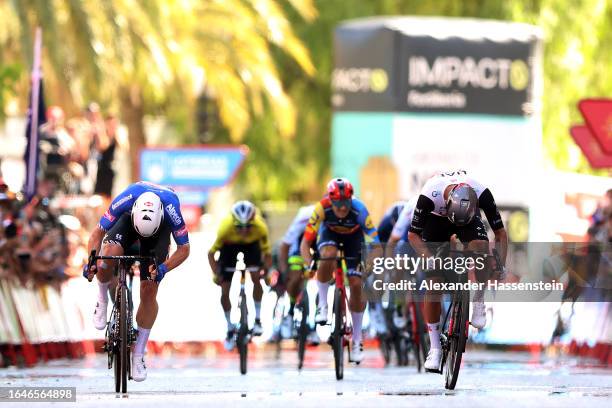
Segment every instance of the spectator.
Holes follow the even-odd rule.
[[[8,190],[8,186],[0,178],[0,276],[7,277],[10,271],[17,271],[20,267],[18,258],[15,251],[18,245],[17,228],[14,217],[13,211],[14,195]]]
[[[117,134],[118,126],[118,119],[112,115],[108,115],[105,120],[105,127],[107,139],[107,146],[99,145],[99,159],[97,162],[97,172],[94,193],[102,196],[104,200],[104,204],[103,208],[107,208],[110,203],[112,195],[112,191],[115,174],[114,170],[112,166],[118,142]]]
[[[100,160],[100,154],[108,148],[110,142],[106,132],[104,121],[98,103],[92,102],[85,108],[85,118],[87,125],[87,138],[89,141],[89,150],[86,168],[86,175],[83,181],[82,186],[83,193],[91,195],[94,191],[95,178],[97,174],[97,167]]]
[[[72,176],[72,181],[69,190],[72,193],[82,193],[82,185],[85,175],[86,163],[89,156],[89,149],[91,141],[86,120],[83,118],[73,118],[67,121],[66,130],[75,142],[75,148],[72,153],[71,160],[69,164],[70,172]]]
[[[53,190],[57,189],[66,192],[69,181],[69,169],[68,165],[71,158],[70,156],[75,146],[75,142],[64,127],[64,112],[59,106],[52,106],[47,111],[47,116],[48,120],[41,128],[41,136],[39,144],[40,148],[40,179],[52,182]]]
[[[54,212],[49,207],[49,198],[36,196],[23,209],[21,248],[18,249],[18,254],[22,261],[22,266],[25,270],[36,282],[45,283],[61,280],[65,278],[64,271],[68,250],[65,231]]]

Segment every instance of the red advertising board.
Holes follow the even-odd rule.
[[[612,168],[612,154],[608,154],[602,150],[600,145],[587,126],[581,125],[577,125],[570,128],[570,132],[574,140],[580,148],[593,168]]]
[[[586,99],[582,100],[578,103],[578,107],[584,118],[587,125],[595,139],[599,144],[602,150],[608,154],[612,154],[612,99],[600,98],[602,99]]]

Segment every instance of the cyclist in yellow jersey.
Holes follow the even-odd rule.
[[[269,240],[268,229],[263,219],[252,202],[244,200],[235,203],[232,207],[231,212],[222,221],[217,233],[217,237],[208,254],[209,262],[214,275],[215,282],[222,287],[221,303],[227,323],[227,335],[224,346],[229,350],[233,348],[234,326],[230,321],[231,303],[229,297],[231,283],[237,260],[238,253],[242,252],[244,256],[243,260],[248,270],[251,274],[251,279],[253,283],[253,297],[255,305],[256,317],[252,332],[256,336],[261,335],[263,331],[260,320],[261,302],[263,291],[260,281],[262,265],[267,269],[271,268],[272,264],[271,246]],[[215,255],[219,251],[218,260],[215,260]]]

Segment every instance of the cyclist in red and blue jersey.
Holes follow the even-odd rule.
[[[164,277],[166,273],[180,265],[188,256],[190,251],[188,231],[180,210],[180,203],[176,194],[172,189],[146,182],[138,182],[131,185],[114,199],[90,236],[87,252],[94,250],[100,255],[113,256],[123,255],[134,243],[139,242],[141,256],[155,255],[158,265],[158,269],[148,262],[142,262],[140,266],[140,302],[136,315],[136,321],[138,325],[138,334],[132,355],[132,378],[136,381],[143,381],[146,377],[146,367],[144,363],[144,353],[149,334],[157,315],[158,309],[156,298],[159,283]],[[86,264],[83,269],[83,276],[91,279],[96,272],[99,289],[98,298],[93,318],[94,326],[103,331],[107,323],[108,288],[113,277],[114,261],[100,261],[88,270]],[[177,246],[177,250],[168,258],[171,234]]]
[[[362,322],[365,305],[362,294],[362,280],[361,271],[356,269],[360,259],[362,245],[365,236],[369,242],[379,243],[378,233],[363,202],[353,197],[353,186],[346,178],[334,178],[327,184],[327,194],[315,207],[304,233],[300,248],[302,256],[306,264],[310,264],[312,257],[310,249],[312,243],[317,239],[317,247],[322,259],[319,263],[317,277],[319,292],[319,302],[315,319],[317,323],[322,324],[327,322],[328,310],[327,297],[329,282],[332,278],[336,263],[333,259],[337,256],[338,245],[342,242],[347,264],[350,293],[349,307],[353,324],[352,343],[350,358],[352,362],[360,363],[363,358],[362,333]]]

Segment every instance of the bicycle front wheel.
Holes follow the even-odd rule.
[[[469,309],[469,293],[462,291],[456,295],[452,305],[453,327],[452,333],[449,333],[449,347],[448,356],[445,367],[445,388],[450,389],[454,389],[456,385],[461,365],[462,357],[465,347],[467,336],[467,329]]]
[[[334,325],[332,333],[332,346],[334,353],[335,372],[337,380],[343,380],[344,349],[343,347],[344,327],[343,323],[344,321],[342,302],[343,302],[341,288],[336,288],[334,293],[333,314],[334,314],[333,319]]]
[[[308,294],[305,288],[302,293],[300,304],[299,303],[298,307],[301,311],[301,316],[298,333],[298,369],[302,369],[305,354],[305,350],[307,338],[309,332],[308,319],[309,303]]]
[[[246,295],[242,294],[240,304],[240,326],[237,339],[238,346],[240,358],[240,371],[243,375],[247,373],[248,339],[248,316],[246,300]]]
[[[115,370],[116,376],[116,393],[119,380],[120,382],[122,394],[127,392],[127,381],[129,373],[129,342],[130,330],[128,320],[128,295],[126,286],[121,286],[119,289],[119,333],[119,358],[117,362],[119,366],[119,372],[117,377],[117,369]]]

